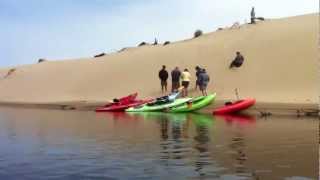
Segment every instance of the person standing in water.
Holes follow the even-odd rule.
[[[207,86],[210,80],[209,75],[207,74],[205,69],[202,69],[200,74],[199,77],[199,86],[203,96],[207,96],[207,91],[206,93]]]
[[[162,93],[167,92],[167,85],[168,73],[166,69],[166,67],[167,66],[163,65],[161,70],[160,70],[158,75],[161,82],[161,87]]]
[[[250,14],[251,16],[251,24],[255,24],[255,18],[256,20],[255,13],[255,9],[253,6]]]
[[[181,73],[178,67],[177,67],[171,72],[172,84],[172,92],[173,92],[177,91],[180,86],[180,79]]]
[[[199,76],[201,72],[201,68],[198,66],[195,67],[196,73],[196,82],[195,89],[196,91],[198,86],[199,88]]]
[[[190,83],[191,75],[188,70],[189,69],[184,69],[184,70],[181,75],[183,89],[182,92],[182,97],[184,97],[188,96],[188,87]]]

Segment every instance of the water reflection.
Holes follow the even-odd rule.
[[[144,118],[144,120],[148,121],[152,120],[157,122],[160,127],[160,137],[161,139],[160,144],[161,150],[160,154],[160,158],[164,164],[168,166],[171,165],[184,166],[186,162],[185,161],[186,158],[191,151],[190,147],[189,136],[188,134],[190,121],[188,114],[173,114],[157,112],[147,112],[145,113],[131,113],[129,114],[139,115]]]
[[[0,111],[0,179],[17,179],[24,174],[29,179],[44,179],[52,177],[63,179],[174,179],[281,179],[293,177],[301,177],[312,178],[317,176],[318,170],[318,150],[317,146],[318,138],[313,135],[318,133],[318,120],[296,119],[289,117],[271,117],[266,121],[249,117],[237,116],[213,117],[212,115],[198,114],[141,113],[137,114],[119,113],[101,113],[69,111],[9,109]]]
[[[212,158],[210,157],[209,144],[210,140],[209,133],[209,129],[212,124],[213,124],[213,120],[211,116],[205,115],[198,115],[194,118],[194,122],[196,126],[196,134],[194,138],[196,142],[194,146],[194,147],[198,152],[198,153],[195,164],[196,168],[195,171],[199,172],[199,176],[204,176],[206,175],[205,168],[210,165],[211,165]]]
[[[256,120],[256,118],[257,117],[248,115],[242,114],[229,114],[224,115],[217,115],[217,117],[222,118],[226,123],[226,124],[230,126],[235,125],[239,125],[246,126],[251,124],[251,125],[255,124]]]
[[[254,170],[252,170],[246,166],[246,162],[248,159],[246,141],[246,134],[245,129],[249,126],[254,125],[256,122],[256,118],[255,116],[245,115],[239,115],[241,114],[234,115],[230,114],[232,115],[219,115],[220,119],[221,117],[229,127],[235,127],[233,132],[233,136],[229,145],[231,157],[233,160],[233,164],[234,172],[237,176],[245,178],[255,179],[259,179],[258,175],[256,174]]]
[[[195,171],[199,177],[205,176],[210,173],[210,170],[206,170],[206,168],[213,164],[213,159],[211,155],[209,146],[211,138],[210,137],[209,132],[212,127],[214,123],[214,118],[212,115],[200,114],[182,113],[176,114],[172,114],[156,112],[152,112],[148,113],[139,113],[139,115],[149,121],[151,119],[158,122],[160,127],[160,136],[161,140],[160,145],[161,149],[160,154],[161,163],[166,166],[187,166],[190,162],[190,157],[194,157],[192,163]],[[195,129],[194,133],[192,133],[192,129]],[[133,113],[136,115],[138,113]]]

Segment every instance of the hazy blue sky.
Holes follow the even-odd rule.
[[[249,21],[249,13],[252,6],[256,6],[256,15],[268,18],[274,18],[298,15],[318,12],[318,0],[202,0],[0,0],[0,66],[35,63],[39,58],[56,59],[64,59],[82,57],[88,57],[101,52],[111,52],[129,46],[135,46],[143,41],[152,42],[156,36],[160,42],[168,40],[172,41],[190,38],[196,29],[201,29],[205,32],[215,31],[217,27],[230,25],[236,21],[244,22],[245,20]]]

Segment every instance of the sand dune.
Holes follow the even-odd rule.
[[[253,25],[242,25],[240,29],[225,30],[209,33],[198,38],[174,43],[166,46],[159,45],[155,46],[146,46],[128,49],[120,53],[116,53],[97,58],[90,58],[61,61],[50,61],[32,65],[17,66],[15,72],[6,78],[3,78],[10,68],[0,69],[0,102],[41,103],[55,103],[73,101],[86,101],[90,102],[107,100],[133,92],[139,92],[142,97],[157,96],[161,94],[157,74],[163,63],[171,70],[176,66],[190,69],[193,75],[195,66],[199,65],[206,68],[212,80],[208,88],[212,92],[217,92],[219,100],[236,99],[234,91],[237,87],[241,97],[255,97],[258,102],[283,103],[303,103],[310,104],[318,102],[319,85],[317,55],[317,34],[318,30],[317,23],[318,14],[307,15],[280,19],[269,20]],[[241,51],[245,58],[245,63],[241,68],[234,70],[229,70],[228,65],[235,55],[235,51]],[[194,76],[190,87],[194,88]],[[193,92],[197,96],[200,92]]]

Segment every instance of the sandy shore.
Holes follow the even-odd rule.
[[[163,64],[167,66],[170,71],[177,65],[182,69],[188,68],[194,76],[194,67],[198,65],[206,68],[212,80],[208,88],[210,92],[217,92],[219,102],[236,99],[235,89],[239,89],[240,98],[252,97],[257,99],[257,106],[267,104],[293,106],[297,109],[317,109],[319,92],[317,34],[317,21],[318,15],[312,14],[281,19],[267,20],[254,25],[243,25],[238,29],[226,29],[206,34],[198,38],[172,43],[166,46],[161,45],[130,48],[119,53],[114,53],[96,58],[88,58],[60,61],[51,60],[37,64],[20,66],[7,68],[0,68],[0,103],[4,105],[31,105],[58,106],[65,105],[90,107],[94,105],[102,104],[108,100],[135,92],[139,92],[140,97],[152,97],[161,95],[157,73]],[[241,68],[229,71],[228,66],[235,55],[236,50],[242,52],[245,58],[245,63]],[[194,88],[195,78],[193,77],[190,87]],[[200,95],[199,91],[192,91],[193,96]],[[12,68],[15,70],[8,76],[4,78]]]

